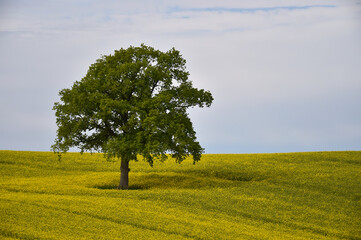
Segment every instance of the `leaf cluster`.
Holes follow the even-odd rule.
[[[152,166],[154,158],[165,159],[168,152],[179,162],[183,161],[190,153],[193,157],[194,161],[198,161],[203,150],[196,138],[195,132],[187,113],[188,108],[197,106],[202,107],[211,105],[213,98],[210,92],[200,89],[194,88],[185,67],[186,62],[177,50],[173,48],[165,53],[148,46],[143,45],[139,47],[132,47],[115,51],[113,55],[107,55],[103,56],[91,65],[85,77],[80,81],[75,82],[72,87],[61,90],[59,94],[61,101],[54,104],[58,128],[56,141],[52,148],[56,152],[66,152],[71,147],[79,147],[83,151],[96,151],[105,153],[107,158],[115,157],[130,160],[136,160],[138,155],[142,155]]]

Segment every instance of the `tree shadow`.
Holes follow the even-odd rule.
[[[92,187],[94,188],[104,190],[112,190],[117,189],[118,185],[119,184],[105,184],[103,185],[96,185]],[[129,190],[137,190],[148,189],[141,185],[136,185],[132,184],[134,185],[129,185],[128,191]]]
[[[259,177],[255,178],[251,176],[227,176],[219,175],[215,174],[210,176],[205,176],[201,174],[188,173],[180,172],[159,172],[157,173],[148,173],[136,174],[130,175],[129,183],[129,190],[163,189],[198,189],[221,188],[227,188],[236,187],[240,186],[246,182],[254,181],[258,181],[264,179]],[[107,190],[112,189],[116,189],[119,183],[117,178],[112,180],[95,185],[92,187],[99,189]]]

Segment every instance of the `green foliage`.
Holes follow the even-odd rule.
[[[80,81],[75,82],[70,89],[60,90],[61,102],[55,103],[54,108],[56,114],[58,129],[56,142],[52,147],[55,152],[66,152],[71,147],[78,146],[82,151],[97,151],[105,153],[108,158],[115,157],[130,160],[136,160],[138,155],[142,155],[147,162],[152,165],[154,158],[166,159],[166,152],[170,152],[177,162],[183,161],[190,153],[195,161],[199,161],[203,150],[196,140],[195,132],[187,113],[187,108],[197,106],[201,107],[210,106],[213,100],[211,93],[207,91],[194,88],[188,78],[189,74],[185,68],[185,61],[177,50],[173,49],[163,52],[144,45],[117,50],[113,55],[104,56],[91,65],[85,77]]]
[[[361,152],[328,152],[273,154],[205,154],[195,167],[192,159],[187,158],[180,165],[171,161],[155,162],[156,167],[152,168],[144,161],[134,162],[130,179],[133,183],[130,191],[115,191],[119,174],[114,167],[119,165],[119,160],[112,162],[106,161],[101,154],[93,154],[65,153],[60,163],[54,154],[42,152],[26,152],[0,151],[0,219],[6,219],[0,222],[0,238],[19,239],[270,239],[361,239],[361,191],[360,187],[361,171]]]

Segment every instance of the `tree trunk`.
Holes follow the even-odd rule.
[[[119,189],[128,189],[128,185],[129,181],[128,174],[130,170],[129,167],[129,163],[128,159],[124,158],[121,159],[121,163],[120,172],[121,172],[120,177],[120,182],[118,188]]]

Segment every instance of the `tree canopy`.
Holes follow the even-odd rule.
[[[66,152],[71,147],[78,147],[82,151],[94,151],[103,152],[109,158],[115,157],[120,158],[125,169],[129,171],[127,163],[131,160],[137,160],[137,156],[141,155],[152,166],[154,159],[165,160],[168,152],[178,162],[182,162],[187,156],[192,155],[194,162],[199,160],[203,150],[196,138],[196,133],[193,128],[192,123],[187,113],[187,109],[191,107],[209,107],[213,100],[211,93],[202,89],[194,88],[189,78],[189,73],[186,69],[186,60],[181,56],[180,52],[174,49],[164,52],[145,45],[139,47],[130,47],[125,49],[116,50],[113,55],[104,55],[89,67],[87,74],[80,81],[76,81],[71,88],[65,88],[59,92],[61,102],[55,102],[53,109],[56,113],[56,122],[58,126],[57,137],[52,148],[54,152]]]

